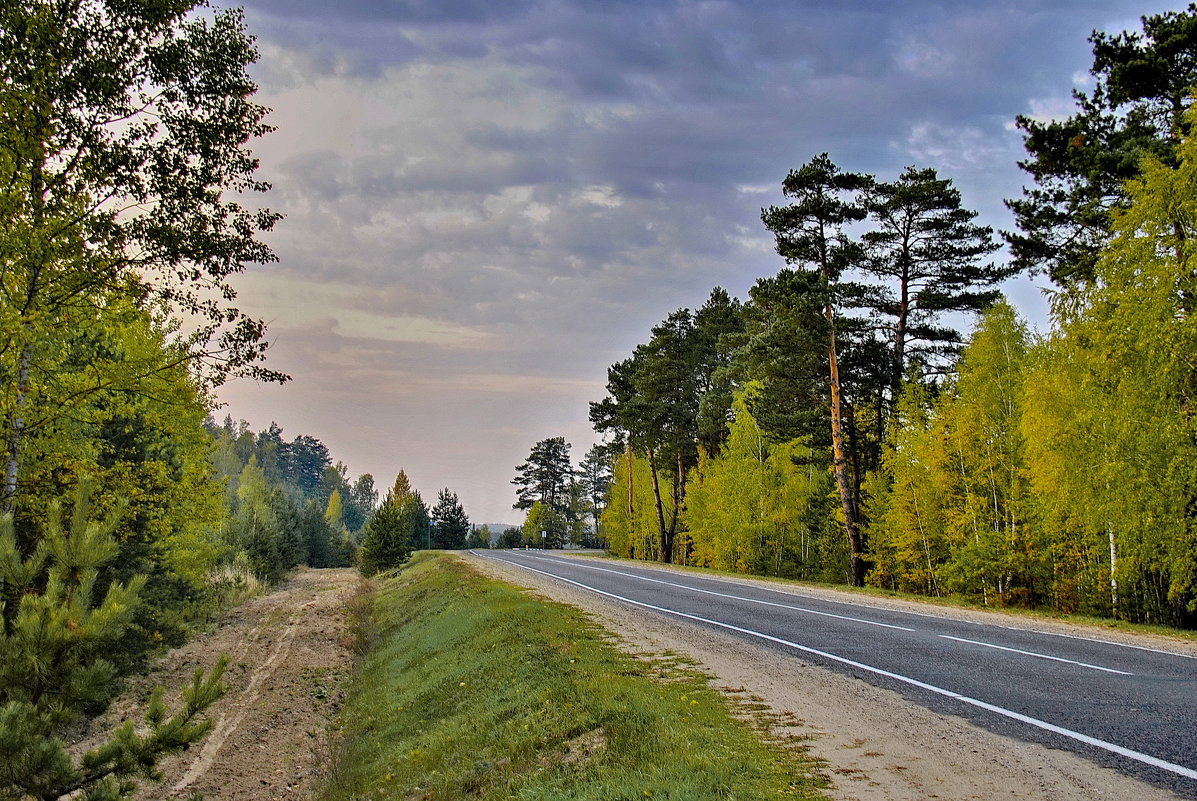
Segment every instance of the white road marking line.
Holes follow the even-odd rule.
[[[1190,659],[1197,659],[1197,655],[1116,641],[1059,632],[1055,632],[1036,629],[1027,629],[1006,625],[1000,627],[1015,631],[1029,632],[1049,636],[1065,638],[1137,650],[1169,656]]]
[[[1066,663],[1106,672],[1129,676],[1134,675],[1128,672],[1045,654],[962,638],[940,633],[939,637],[946,639],[1029,656]]]
[[[756,604],[791,610],[848,621],[910,632],[918,631],[912,628],[820,611],[798,606],[760,600],[702,589],[690,586],[611,569],[588,565],[577,565],[577,567],[613,574],[648,582],[660,584],[699,593]],[[532,557],[552,562],[554,560],[543,557]]]
[[[1072,639],[1188,659],[1197,659],[1197,654],[1193,654],[1100,638],[1004,624],[997,622],[982,622],[953,618],[948,616],[880,606],[861,602],[829,599],[783,587],[768,587],[769,591],[806,598],[814,598],[825,603],[857,607],[906,615],[930,618],[941,621],[946,619],[966,625],[983,626],[994,626],[1020,632]],[[716,576],[699,575],[695,577],[705,581],[717,582],[744,586],[745,582]],[[641,569],[649,570],[668,571],[668,569],[646,564]],[[567,563],[582,566],[580,561],[571,559]],[[533,557],[551,561],[549,557]]]
[[[556,579],[629,604],[735,631],[828,659],[917,687],[1074,740],[1186,778],[1197,780],[1197,771],[1162,759],[1068,729],[899,674],[766,634],[719,621],[645,603],[611,593],[513,561],[487,557]]]

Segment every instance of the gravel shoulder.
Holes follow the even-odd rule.
[[[1177,796],[1066,752],[1020,741],[981,729],[963,718],[939,715],[906,700],[902,696],[793,657],[784,657],[766,648],[638,610],[549,577],[467,553],[462,557],[488,575],[528,589],[543,597],[584,609],[634,651],[681,653],[710,675],[712,684],[733,695],[767,705],[797,735],[807,741],[810,753],[825,763],[825,771],[833,786],[827,794],[836,801],[921,801],[925,799],[1071,801],[1098,799],[1175,800]],[[1003,625],[1113,640],[1132,640],[1138,644],[1197,654],[1195,643],[1159,636],[1142,636],[1063,622],[1001,615]],[[993,612],[962,610],[895,599],[867,599],[830,589],[781,587],[771,582],[762,582],[773,589],[940,616],[993,621]],[[763,583],[753,579],[727,578],[732,583]]]
[[[308,799],[322,769],[328,727],[336,712],[354,662],[346,627],[346,601],[360,580],[356,569],[305,569],[273,591],[231,610],[215,629],[166,654],[151,674],[138,678],[98,723],[108,729],[128,718],[139,724],[151,688],[161,683],[173,700],[197,668],[209,669],[221,653],[232,659],[223,679],[228,693],[206,712],[217,725],[196,747],[162,762],[163,783],[144,783],[136,799],[188,798],[195,792],[207,799],[253,801]]]

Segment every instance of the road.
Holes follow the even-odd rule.
[[[1068,750],[1191,798],[1197,796],[1197,658],[1185,653],[1109,641],[896,610],[870,605],[867,600],[845,604],[802,594],[678,572],[558,556],[543,551],[491,551],[476,555],[503,561],[645,610],[763,643],[798,660],[818,664],[902,693],[906,698],[940,713],[959,715],[999,733]]]

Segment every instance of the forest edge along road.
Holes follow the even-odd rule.
[[[468,557],[492,575],[530,588],[547,597],[581,607],[635,647],[651,651],[670,650],[690,656],[712,675],[712,681],[762,699],[777,712],[801,718],[813,754],[826,761],[835,787],[832,797],[844,800],[951,798],[956,799],[1174,799],[1179,796],[1069,753],[989,731],[955,715],[941,715],[913,703],[901,695],[766,646],[636,608],[519,567],[477,555]],[[895,599],[867,599],[834,590],[803,587],[797,596],[826,597],[856,605],[958,620],[995,622],[995,615],[983,611],[949,609]],[[1030,628],[1069,638],[1095,634],[1085,627],[1063,622],[1021,619],[999,614],[996,621],[1012,628]],[[1197,645],[1162,637],[1137,637],[1097,629],[1098,637],[1197,656]],[[728,584],[782,589],[775,583],[739,577],[724,579]]]

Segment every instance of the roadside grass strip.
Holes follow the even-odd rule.
[[[371,612],[379,641],[365,658],[344,707],[321,801],[360,799],[593,799],[599,801],[662,799],[822,799],[823,781],[813,760],[795,746],[767,737],[760,727],[737,716],[730,701],[708,686],[705,677],[675,660],[638,658],[622,654],[603,630],[574,608],[528,597],[510,585],[486,578],[459,560],[445,555],[418,555],[403,571],[379,581]]]

